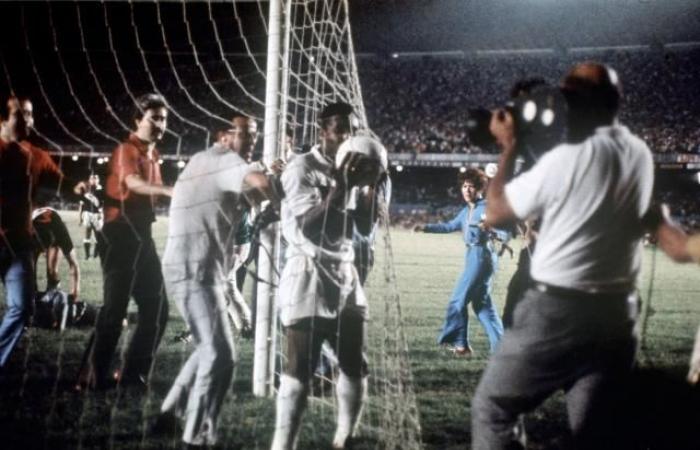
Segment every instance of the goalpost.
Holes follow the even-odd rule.
[[[363,103],[352,38],[347,0],[269,0],[267,68],[264,135],[264,159],[267,164],[280,157],[287,125],[296,130],[297,141],[313,145],[317,138],[316,116],[324,105],[341,100],[352,105],[362,130],[370,132]],[[375,436],[378,448],[395,449],[421,449],[420,426],[408,355],[408,350],[404,334],[389,231],[388,205],[380,205],[381,227],[377,244],[378,264],[369,280],[368,290],[372,322],[368,329],[368,350],[370,362],[370,391],[360,429]],[[281,369],[274,365],[279,351],[276,344],[279,339],[275,303],[276,286],[279,280],[280,241],[278,225],[265,229],[260,238],[261,251],[258,260],[258,279],[268,281],[257,283],[257,311],[253,384],[253,393],[257,396],[273,396],[275,378]],[[334,398],[321,395],[318,402],[334,409]]]
[[[276,333],[277,323],[275,309],[275,296],[278,283],[279,249],[280,230],[278,224],[275,223],[260,232],[259,244],[264,254],[271,255],[271,258],[259,257],[257,263],[258,278],[269,281],[269,283],[256,282],[256,319],[254,349],[253,380],[253,393],[257,396],[270,396],[273,392]],[[280,56],[281,52],[280,39],[283,31],[282,22],[281,0],[269,0],[269,11],[267,59],[267,76],[265,102],[264,139],[263,162],[270,164],[281,155],[281,144],[278,133],[279,125],[284,123],[279,114],[280,86]],[[283,27],[287,32],[289,27]]]

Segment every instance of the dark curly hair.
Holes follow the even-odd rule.
[[[485,187],[487,182],[487,178],[485,174],[481,169],[473,168],[468,168],[465,172],[459,173],[458,178],[458,183],[460,187],[467,181],[473,184],[477,190],[482,191]]]

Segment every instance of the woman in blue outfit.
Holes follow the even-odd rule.
[[[469,320],[467,306],[471,301],[472,308],[479,319],[489,339],[491,354],[495,351],[503,333],[503,326],[500,318],[496,312],[491,296],[492,283],[498,257],[494,248],[493,239],[504,241],[509,238],[509,234],[503,231],[486,229],[483,224],[486,207],[486,202],[482,197],[486,182],[486,178],[482,171],[477,169],[469,169],[459,177],[462,195],[467,205],[449,222],[429,224],[418,226],[414,230],[430,233],[447,233],[461,230],[466,248],[465,257],[465,267],[457,282],[448,306],[442,331],[438,339],[439,344],[453,346],[455,354],[459,356],[469,356],[473,353],[468,338]]]

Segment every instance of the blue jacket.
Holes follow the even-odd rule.
[[[470,211],[468,204],[451,221],[425,225],[424,231],[432,233],[447,233],[462,230],[465,244],[472,245],[488,245],[493,237],[505,242],[509,240],[510,236],[509,232],[497,229],[483,230],[479,225],[485,219],[486,205],[485,199],[480,199],[475,202],[474,208]]]

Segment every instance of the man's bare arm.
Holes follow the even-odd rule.
[[[646,229],[653,234],[657,241],[657,244],[673,261],[681,263],[694,262],[700,262],[700,234],[696,234],[692,236],[688,236],[682,228],[671,218],[669,209],[667,205],[663,204],[659,205],[654,205],[646,215],[643,220]]]
[[[489,184],[486,197],[487,203],[485,225],[489,227],[501,227],[509,225],[518,220],[505,194],[505,185],[512,175],[514,170],[516,156],[513,118],[507,111],[503,110],[492,115],[490,129],[502,150],[500,157],[496,174]]]
[[[69,253],[64,255],[69,265],[69,273],[71,280],[71,290],[70,294],[74,297],[74,301],[78,300],[80,293],[80,269],[78,263],[75,249],[72,249]]]
[[[140,176],[136,174],[131,174],[126,176],[125,180],[124,180],[127,187],[132,192],[143,195],[158,195],[172,197],[172,187],[149,183]]]

